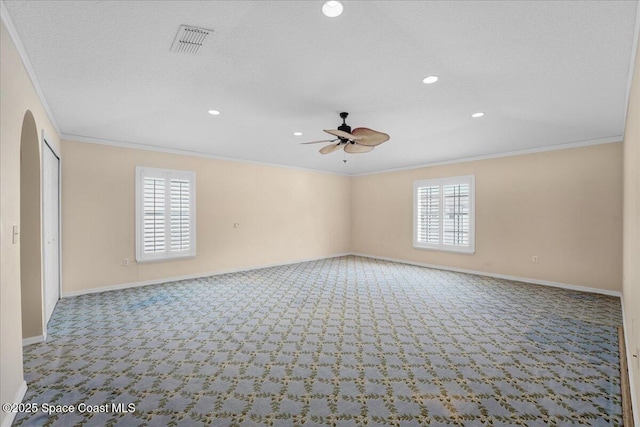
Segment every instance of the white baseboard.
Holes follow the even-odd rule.
[[[595,293],[618,297],[622,296],[621,292],[617,291],[581,286],[562,283],[523,277],[513,276],[487,272],[457,268],[418,262],[379,256],[359,253],[352,253],[352,255],[406,264],[442,270],[465,273],[509,280],[528,283],[573,290],[577,291]]]
[[[634,380],[634,374],[633,372],[635,364],[638,363],[637,359],[633,357],[633,353],[629,343],[629,331],[631,327],[627,320],[625,313],[624,294],[621,298],[623,325],[624,337],[626,345],[626,355],[628,370],[632,408],[633,417],[635,426],[640,426],[640,408],[638,407],[639,403],[637,399]]]
[[[321,257],[295,260],[279,263],[275,263],[232,269],[223,270],[198,274],[154,279],[146,281],[119,284],[79,291],[61,292],[63,298],[109,291],[125,289],[171,282],[183,280],[188,280],[233,273],[243,272],[260,269],[294,264],[351,255],[412,265],[442,270],[458,272],[522,282],[566,289],[584,292],[595,293],[618,297],[622,296],[621,291],[616,291],[582,286],[523,277],[506,275],[439,265],[418,262],[360,253],[345,252]]]
[[[26,381],[23,380],[12,402],[8,402],[17,404],[21,403],[27,391],[27,386]],[[5,416],[1,423],[1,427],[11,427],[17,413],[15,412],[6,412],[2,411],[1,413],[5,414]]]
[[[321,257],[306,259],[301,259],[279,263],[274,263],[233,269],[223,270],[212,272],[198,274],[163,278],[150,280],[146,281],[120,284],[86,290],[66,292],[63,291],[61,295],[63,298],[103,292],[115,290],[119,290],[144,286],[184,280],[188,280],[220,275],[226,274],[243,272],[260,269],[294,264],[351,255],[351,253],[345,252]]]
[[[44,342],[46,341],[46,334],[44,335],[35,336],[33,337],[23,338],[22,343],[23,347]]]

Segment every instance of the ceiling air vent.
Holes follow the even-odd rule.
[[[209,35],[214,32],[212,30],[194,27],[185,25],[181,25],[171,47],[171,51],[182,53],[197,54]]]

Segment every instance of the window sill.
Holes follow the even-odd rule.
[[[161,258],[140,260],[142,259],[137,259],[134,261],[138,264],[142,264],[155,263],[162,262],[175,261],[189,259],[193,259],[197,256],[194,254],[188,254],[190,255],[178,256]]]
[[[475,255],[475,248],[465,249],[459,249],[447,248],[428,246],[424,246],[413,244],[414,249],[426,250],[449,253],[455,254],[468,255]]]

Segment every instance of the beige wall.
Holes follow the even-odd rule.
[[[109,286],[182,276],[193,275],[322,257],[348,252],[350,248],[350,177],[300,170],[202,158],[69,141],[64,141],[62,149],[62,227],[63,293],[73,293]],[[196,171],[197,257],[191,259],[122,266],[123,258],[135,259],[134,213],[134,175],[135,165]]]
[[[354,252],[429,264],[617,291],[621,291],[622,205],[622,143],[607,144],[407,170],[353,177],[352,248]],[[475,174],[476,196],[476,251],[474,255],[457,254],[413,248],[412,238],[413,216],[413,181],[421,179]],[[540,262],[533,265],[531,256],[538,256]]]
[[[32,112],[40,141],[42,128],[55,149],[59,149],[59,139],[32,85],[3,22],[0,26],[0,189],[0,362],[0,402],[12,402],[23,385],[22,348],[20,265],[20,244],[12,244],[12,226],[20,225],[20,147],[23,119],[28,110]],[[4,423],[9,414],[0,411],[0,423]],[[27,301],[26,304],[41,304],[41,301]]]
[[[624,143],[624,200],[623,283],[623,298],[625,314],[625,324],[628,353],[637,355],[629,358],[629,368],[634,382],[632,386],[635,392],[635,411],[636,425],[640,425],[640,410],[638,406],[640,398],[640,49],[637,50],[633,79],[627,115]]]

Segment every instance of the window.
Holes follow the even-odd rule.
[[[151,261],[183,257],[196,256],[195,235],[195,172],[182,171],[142,167],[138,166],[136,170],[136,258],[137,262]]]
[[[474,227],[475,219],[475,205],[474,201],[475,181],[474,176],[464,176],[459,177],[414,181],[414,247],[468,253],[474,253],[475,249]]]

